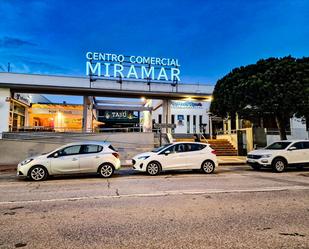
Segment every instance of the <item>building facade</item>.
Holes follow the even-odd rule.
[[[204,101],[171,101],[171,111],[170,116],[171,124],[175,124],[175,128],[172,129],[172,133],[179,134],[211,134],[211,127],[209,119],[209,110],[210,102]],[[162,106],[153,112],[153,122],[157,124],[162,124],[163,116],[163,111]]]

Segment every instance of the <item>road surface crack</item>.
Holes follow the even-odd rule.
[[[294,185],[303,186],[307,186],[305,187],[309,186],[309,183],[308,183],[297,181],[279,178],[270,177],[266,176],[251,176],[254,178],[260,179],[267,180],[275,182],[284,183]]]
[[[279,233],[280,235],[289,236],[294,236],[305,237],[305,235],[297,233]]]

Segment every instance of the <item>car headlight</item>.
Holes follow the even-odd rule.
[[[261,158],[268,158],[272,156],[271,154],[264,154],[266,155],[262,155]]]
[[[137,158],[140,160],[145,160],[151,156],[142,156]]]
[[[27,159],[21,162],[21,164],[22,166],[27,164],[31,162],[33,159]]]

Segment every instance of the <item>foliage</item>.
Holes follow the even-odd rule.
[[[286,139],[285,127],[288,121],[293,115],[309,117],[309,58],[305,57],[300,59],[296,59],[290,56],[282,58],[272,58],[259,60],[256,64],[249,65],[234,69],[216,83],[213,95],[213,101],[211,104],[210,110],[213,114],[224,117],[238,113],[241,117],[245,117],[249,119],[253,116],[267,114],[274,115],[282,139]]]

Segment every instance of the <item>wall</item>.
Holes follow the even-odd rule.
[[[201,103],[201,107],[191,107],[193,108],[178,107],[174,105],[171,105],[171,115],[175,115],[175,125],[176,123],[175,133],[187,133],[187,115],[190,115],[190,133],[195,133],[193,129],[193,117],[195,114],[196,118],[196,133],[200,133],[199,127],[199,116],[202,115],[202,122],[203,124],[207,124],[206,129],[206,133],[209,133],[209,117],[207,113],[209,109],[210,103],[211,102],[194,102],[197,103]],[[159,121],[158,117],[161,113],[162,117],[162,121],[163,119],[163,111],[161,106],[160,108],[153,112],[153,118],[157,124]],[[182,121],[182,125],[177,119],[178,115],[182,115],[184,116],[184,120]],[[185,101],[180,101],[183,102]]]
[[[9,127],[9,121],[10,105],[10,101],[7,101],[7,97],[8,98],[11,96],[10,89],[6,88],[0,88],[0,140],[2,137],[2,132],[8,131]]]
[[[98,141],[108,141],[119,151],[120,157],[123,164],[128,164],[133,156],[140,153],[152,150],[153,149],[154,143],[154,133],[103,133],[105,134],[85,135],[63,136],[55,137],[45,137],[28,140],[22,140],[4,139],[0,140],[0,165],[14,165],[28,157],[50,151],[62,145],[72,142],[85,140]]]
[[[306,131],[306,125],[305,120],[306,119],[293,117],[293,118],[290,119],[291,135],[288,135],[287,138],[289,140],[297,140],[297,139],[301,140],[305,139],[309,139],[309,131]],[[267,135],[267,145],[268,145],[274,142],[281,140],[279,134],[277,135]]]
[[[309,139],[309,132],[303,129],[297,128],[295,129],[291,129],[291,135],[288,135],[287,138],[289,140],[297,140],[297,139],[301,140],[305,140]],[[268,145],[274,142],[282,140],[280,138],[280,135],[267,135],[267,145]]]

